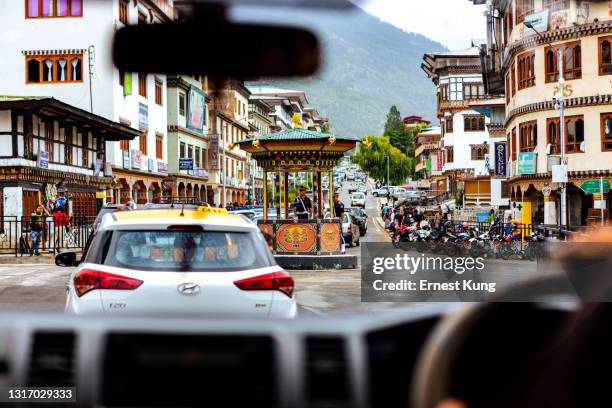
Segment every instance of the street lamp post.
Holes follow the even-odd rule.
[[[386,156],[387,162],[387,186],[391,185],[390,184],[390,180],[389,163],[389,155]]]

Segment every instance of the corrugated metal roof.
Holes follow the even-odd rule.
[[[236,144],[251,142],[256,139],[262,141],[289,140],[314,140],[327,139],[334,136],[338,140],[345,140],[358,141],[359,139],[348,137],[343,137],[328,133],[323,133],[300,128],[295,128],[280,132],[263,135],[258,135],[250,136]]]

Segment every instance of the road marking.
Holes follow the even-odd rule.
[[[298,306],[303,309],[320,317],[325,317],[329,315],[330,314],[314,309],[314,308],[302,305],[298,302]]]

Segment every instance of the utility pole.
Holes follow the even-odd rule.
[[[565,148],[565,132],[564,109],[564,84],[563,57],[561,48],[557,48],[558,78],[559,94],[556,102],[560,117],[560,121],[561,165],[566,167]],[[568,225],[567,220],[567,184],[565,180],[562,184],[561,197],[561,225],[566,227]]]
[[[386,156],[387,160],[387,186],[391,185],[390,184],[389,167],[389,155]]]

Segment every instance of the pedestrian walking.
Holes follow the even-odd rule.
[[[53,217],[55,229],[55,248],[58,253],[63,246],[65,233],[69,231],[70,225],[70,220],[68,215],[62,206],[59,206],[53,213],[52,217]]]
[[[45,216],[49,214],[47,210],[43,205],[39,204],[34,212],[31,216],[30,226],[30,231],[32,244],[31,249],[31,254],[38,256],[40,255],[39,249],[40,245],[41,236],[43,231],[43,227]]]

